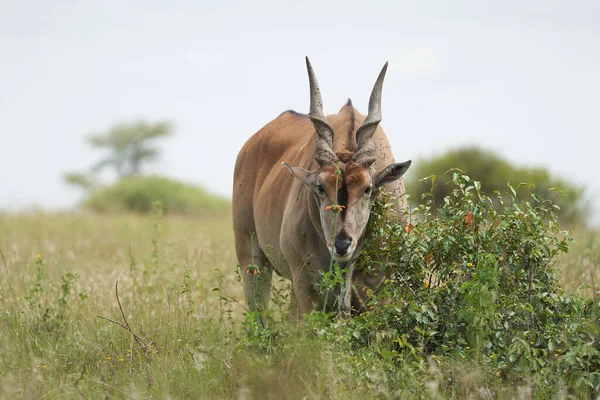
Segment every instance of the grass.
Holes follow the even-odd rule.
[[[223,291],[241,299],[241,288],[233,271],[235,261],[229,217],[199,220],[170,217],[159,223],[138,216],[44,215],[0,216],[0,246],[4,259],[0,297],[0,353],[1,397],[75,397],[82,393],[87,397],[105,396],[128,397],[139,390],[143,393],[185,395],[186,391],[205,386],[198,378],[197,365],[201,357],[189,352],[203,343],[210,347],[220,341],[219,323],[220,298],[211,290],[220,283]],[[97,316],[104,316],[122,322],[115,294],[115,281],[119,281],[120,298],[132,329],[152,344],[147,355],[143,353],[126,330]],[[23,298],[35,285],[36,272],[41,263],[45,266],[40,292],[31,307]],[[74,272],[79,276],[66,297],[67,306],[61,306],[61,277]],[[131,373],[147,362],[149,371]],[[155,250],[156,227],[161,231]]]
[[[566,291],[570,293],[579,293],[582,297],[591,298],[594,294],[594,288],[600,287],[600,236],[598,232],[582,230],[574,233],[575,243],[571,248],[568,254],[563,256],[561,260],[563,266],[560,277],[561,282]]]
[[[195,219],[155,214],[151,217],[131,215],[45,214],[0,215],[0,398],[241,398],[306,398],[486,397],[491,387],[496,397],[528,397],[529,389],[525,380],[518,388],[484,380],[486,375],[464,361],[437,363],[434,358],[424,365],[405,364],[392,371],[383,361],[362,360],[346,351],[343,341],[326,344],[316,336],[289,326],[271,334],[278,341],[266,349],[257,349],[249,336],[254,331],[241,329],[243,307],[231,298],[243,301],[242,285],[238,283],[230,215],[222,215]],[[563,259],[561,282],[568,291],[575,292],[583,283],[593,287],[600,282],[600,247],[595,232],[581,232],[576,235],[577,244]],[[440,396],[438,390],[451,375],[457,384]],[[412,385],[413,374],[420,374],[427,383],[425,387]],[[140,345],[127,329],[98,316],[129,326],[139,338]],[[115,295],[115,284],[117,280],[120,300],[125,321]],[[386,383],[393,375],[398,386],[391,389]],[[591,289],[582,289],[582,295],[591,296]],[[286,296],[285,285],[281,284],[282,296]],[[558,390],[556,397],[567,394]]]

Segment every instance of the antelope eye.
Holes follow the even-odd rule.
[[[316,188],[319,195],[323,195],[325,194],[325,190],[323,186],[319,184]]]
[[[364,193],[366,194],[364,195],[371,195],[372,191],[372,186],[370,186],[366,188]]]

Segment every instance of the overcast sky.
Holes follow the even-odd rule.
[[[102,155],[88,148],[83,137],[92,132],[103,132],[119,121],[170,119],[176,123],[176,136],[164,142],[162,161],[149,170],[203,185],[214,192],[230,196],[235,157],[246,139],[285,109],[307,112],[309,98],[304,56],[310,56],[321,86],[326,114],[337,112],[349,96],[357,109],[365,114],[369,92],[385,60],[390,62],[383,95],[383,126],[391,142],[396,159],[417,159],[469,143],[493,149],[518,164],[545,166],[557,174],[588,186],[590,197],[600,193],[596,176],[600,128],[600,1],[365,1],[162,1],[94,1],[0,0],[0,209],[15,210],[33,206],[54,209],[73,206],[82,194],[62,182],[61,175],[68,170],[84,170]]]

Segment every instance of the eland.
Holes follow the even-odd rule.
[[[403,177],[412,161],[395,162],[386,135],[380,125],[382,87],[387,68],[387,62],[380,73],[371,93],[366,117],[355,110],[350,100],[335,114],[325,117],[319,86],[310,61],[306,58],[310,90],[310,113],[306,115],[290,111],[284,112],[249,138],[240,151],[235,164],[232,203],[235,247],[247,303],[250,310],[265,310],[268,306],[273,272],[292,281],[291,314],[308,313],[315,309],[338,309],[345,312],[363,307],[364,301],[353,287],[353,280],[360,280],[370,286],[378,285],[381,279],[355,268],[355,262],[361,250],[361,245],[373,203],[380,188],[385,187],[397,198],[396,209],[405,208]],[[329,270],[332,258],[345,271],[344,282],[336,296],[323,296],[315,287],[323,272]]]

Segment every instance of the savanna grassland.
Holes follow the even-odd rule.
[[[51,398],[149,397],[182,396],[205,393],[226,397],[231,390],[226,365],[228,358],[213,363],[207,354],[227,352],[226,331],[218,321],[222,317],[219,296],[212,289],[220,286],[224,292],[236,298],[242,298],[241,288],[236,279],[230,217],[226,215],[199,220],[176,217],[161,218],[132,215],[105,216],[32,214],[0,217],[0,246],[2,258],[0,353],[1,397]],[[119,281],[119,295],[128,323],[144,344],[138,344],[127,330],[98,316],[124,323],[115,294],[115,284]]]
[[[385,330],[362,351],[348,337],[360,335],[361,329],[376,330],[374,326],[343,328],[347,322],[320,315],[307,320],[300,329],[285,321],[286,283],[277,284],[274,309],[269,315],[269,331],[243,318],[243,292],[237,278],[230,215],[224,214],[200,218],[164,216],[156,210],[149,215],[35,214],[0,215],[0,398],[272,398],[308,399],[331,398],[514,398],[579,396],[567,379],[546,388],[533,372],[518,372],[519,362],[509,363],[510,354],[486,353],[485,340],[476,355],[468,352],[479,341],[465,342],[457,352],[407,346],[406,335],[387,339]],[[568,253],[558,258],[562,267],[559,279],[568,292],[593,297],[593,289],[578,289],[583,282],[593,288],[600,280],[598,234],[581,231]],[[550,349],[548,369],[555,358],[568,356],[568,348]],[[531,353],[535,347],[549,347],[543,339],[531,339]],[[553,370],[557,377],[569,375],[570,371]],[[587,384],[586,396],[599,390]],[[506,356],[507,362],[498,364],[492,359]],[[381,345],[394,342],[396,348]],[[114,290],[118,281],[118,300]]]

